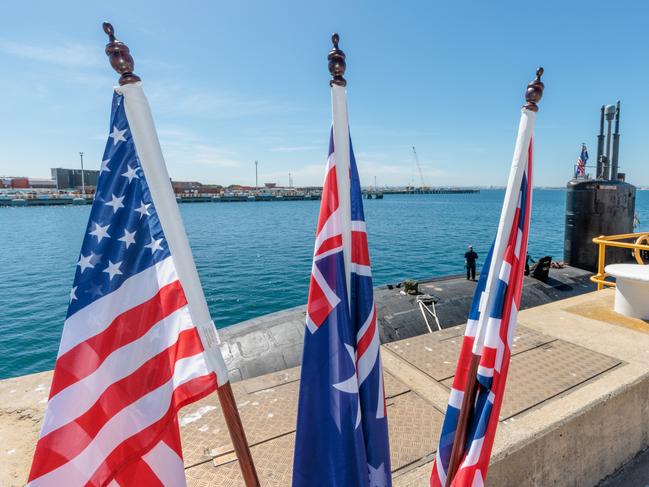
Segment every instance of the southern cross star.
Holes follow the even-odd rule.
[[[156,239],[152,238],[152,240],[149,244],[145,245],[145,247],[151,249],[152,254],[153,254],[158,250],[163,250],[161,244],[163,240],[162,238],[158,239]]]
[[[75,286],[71,289],[70,294],[70,302],[71,302],[78,299],[76,295],[76,291],[78,287],[79,286]]]
[[[134,236],[136,232],[137,231],[129,232],[129,231],[125,229],[124,231],[124,235],[122,237],[118,238],[119,241],[123,241],[125,244],[127,249],[128,249],[130,245],[136,243]]]
[[[88,268],[94,268],[94,266],[91,262],[94,256],[95,255],[91,252],[88,256],[83,256],[83,254],[82,253],[77,264],[81,269],[81,273],[82,273]]]
[[[109,274],[109,280],[112,280],[117,275],[121,275],[123,274],[121,270],[119,269],[122,263],[122,262],[113,263],[111,260],[108,260],[109,264],[103,272]]]
[[[124,177],[128,178],[129,184],[134,178],[139,179],[139,176],[136,174],[137,168],[132,168],[131,166],[127,165],[127,171],[121,174]]]
[[[115,145],[120,141],[126,141],[124,134],[126,133],[127,129],[122,130],[118,130],[116,126],[114,126],[112,133],[108,136],[113,138],[113,145]]]
[[[368,462],[369,478],[369,487],[387,487],[388,483],[387,481],[387,477],[384,466],[384,463],[382,463],[375,469]]]
[[[105,203],[107,207],[108,206],[111,206],[113,209],[113,213],[115,213],[119,208],[123,208],[124,206],[123,201],[125,197],[125,196],[118,197],[114,194],[112,194],[112,198],[111,201]]]
[[[110,236],[107,231],[110,225],[102,226],[95,222],[94,223],[95,227],[91,232],[90,230],[89,234],[94,236],[98,239],[97,240],[99,244],[103,238],[110,238]]]

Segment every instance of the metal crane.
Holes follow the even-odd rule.
[[[423,174],[417,152],[416,151],[415,146],[412,146],[412,150],[415,161],[419,174],[421,182],[421,190],[426,191],[428,188],[425,183]]]

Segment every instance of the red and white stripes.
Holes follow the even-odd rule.
[[[169,257],[154,267],[134,276],[115,292],[100,299],[67,319],[64,334],[66,338],[57,361],[45,418],[35,454],[35,461],[30,474],[30,485],[102,485],[111,480],[116,467],[126,458],[148,448],[175,423],[176,412],[184,404],[202,397],[216,388],[216,377],[206,363],[200,338],[189,313],[183,291],[173,269],[173,258]],[[154,471],[163,471],[162,466],[182,465],[181,456],[158,442],[147,458],[152,462],[163,454],[167,460],[158,464]],[[112,310],[103,327],[99,320],[103,310]],[[94,323],[86,328],[78,325],[83,318]],[[128,305],[137,302],[142,303],[125,310]],[[88,328],[96,333],[88,337]],[[173,447],[180,453],[179,443]]]

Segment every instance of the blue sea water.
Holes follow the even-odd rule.
[[[181,211],[213,318],[220,328],[248,319],[306,302],[316,221],[319,203],[314,201],[260,203],[182,204]],[[4,378],[53,368],[79,252],[89,213],[90,207],[66,206],[56,207],[0,208],[0,374]],[[463,256],[467,244],[472,244],[482,259],[485,255],[496,231],[504,194],[503,190],[484,190],[477,194],[453,195],[386,195],[383,200],[368,200],[364,202],[375,286],[409,279],[463,273]],[[565,191],[536,189],[534,193],[529,249],[532,256],[552,255],[555,260],[562,259]],[[641,221],[640,230],[649,230],[649,192],[638,192],[636,207]]]

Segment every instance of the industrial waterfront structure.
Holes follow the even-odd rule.
[[[56,188],[60,190],[80,190],[84,185],[87,191],[96,186],[100,171],[96,170],[87,170],[60,168],[51,168],[52,179],[55,181]]]

